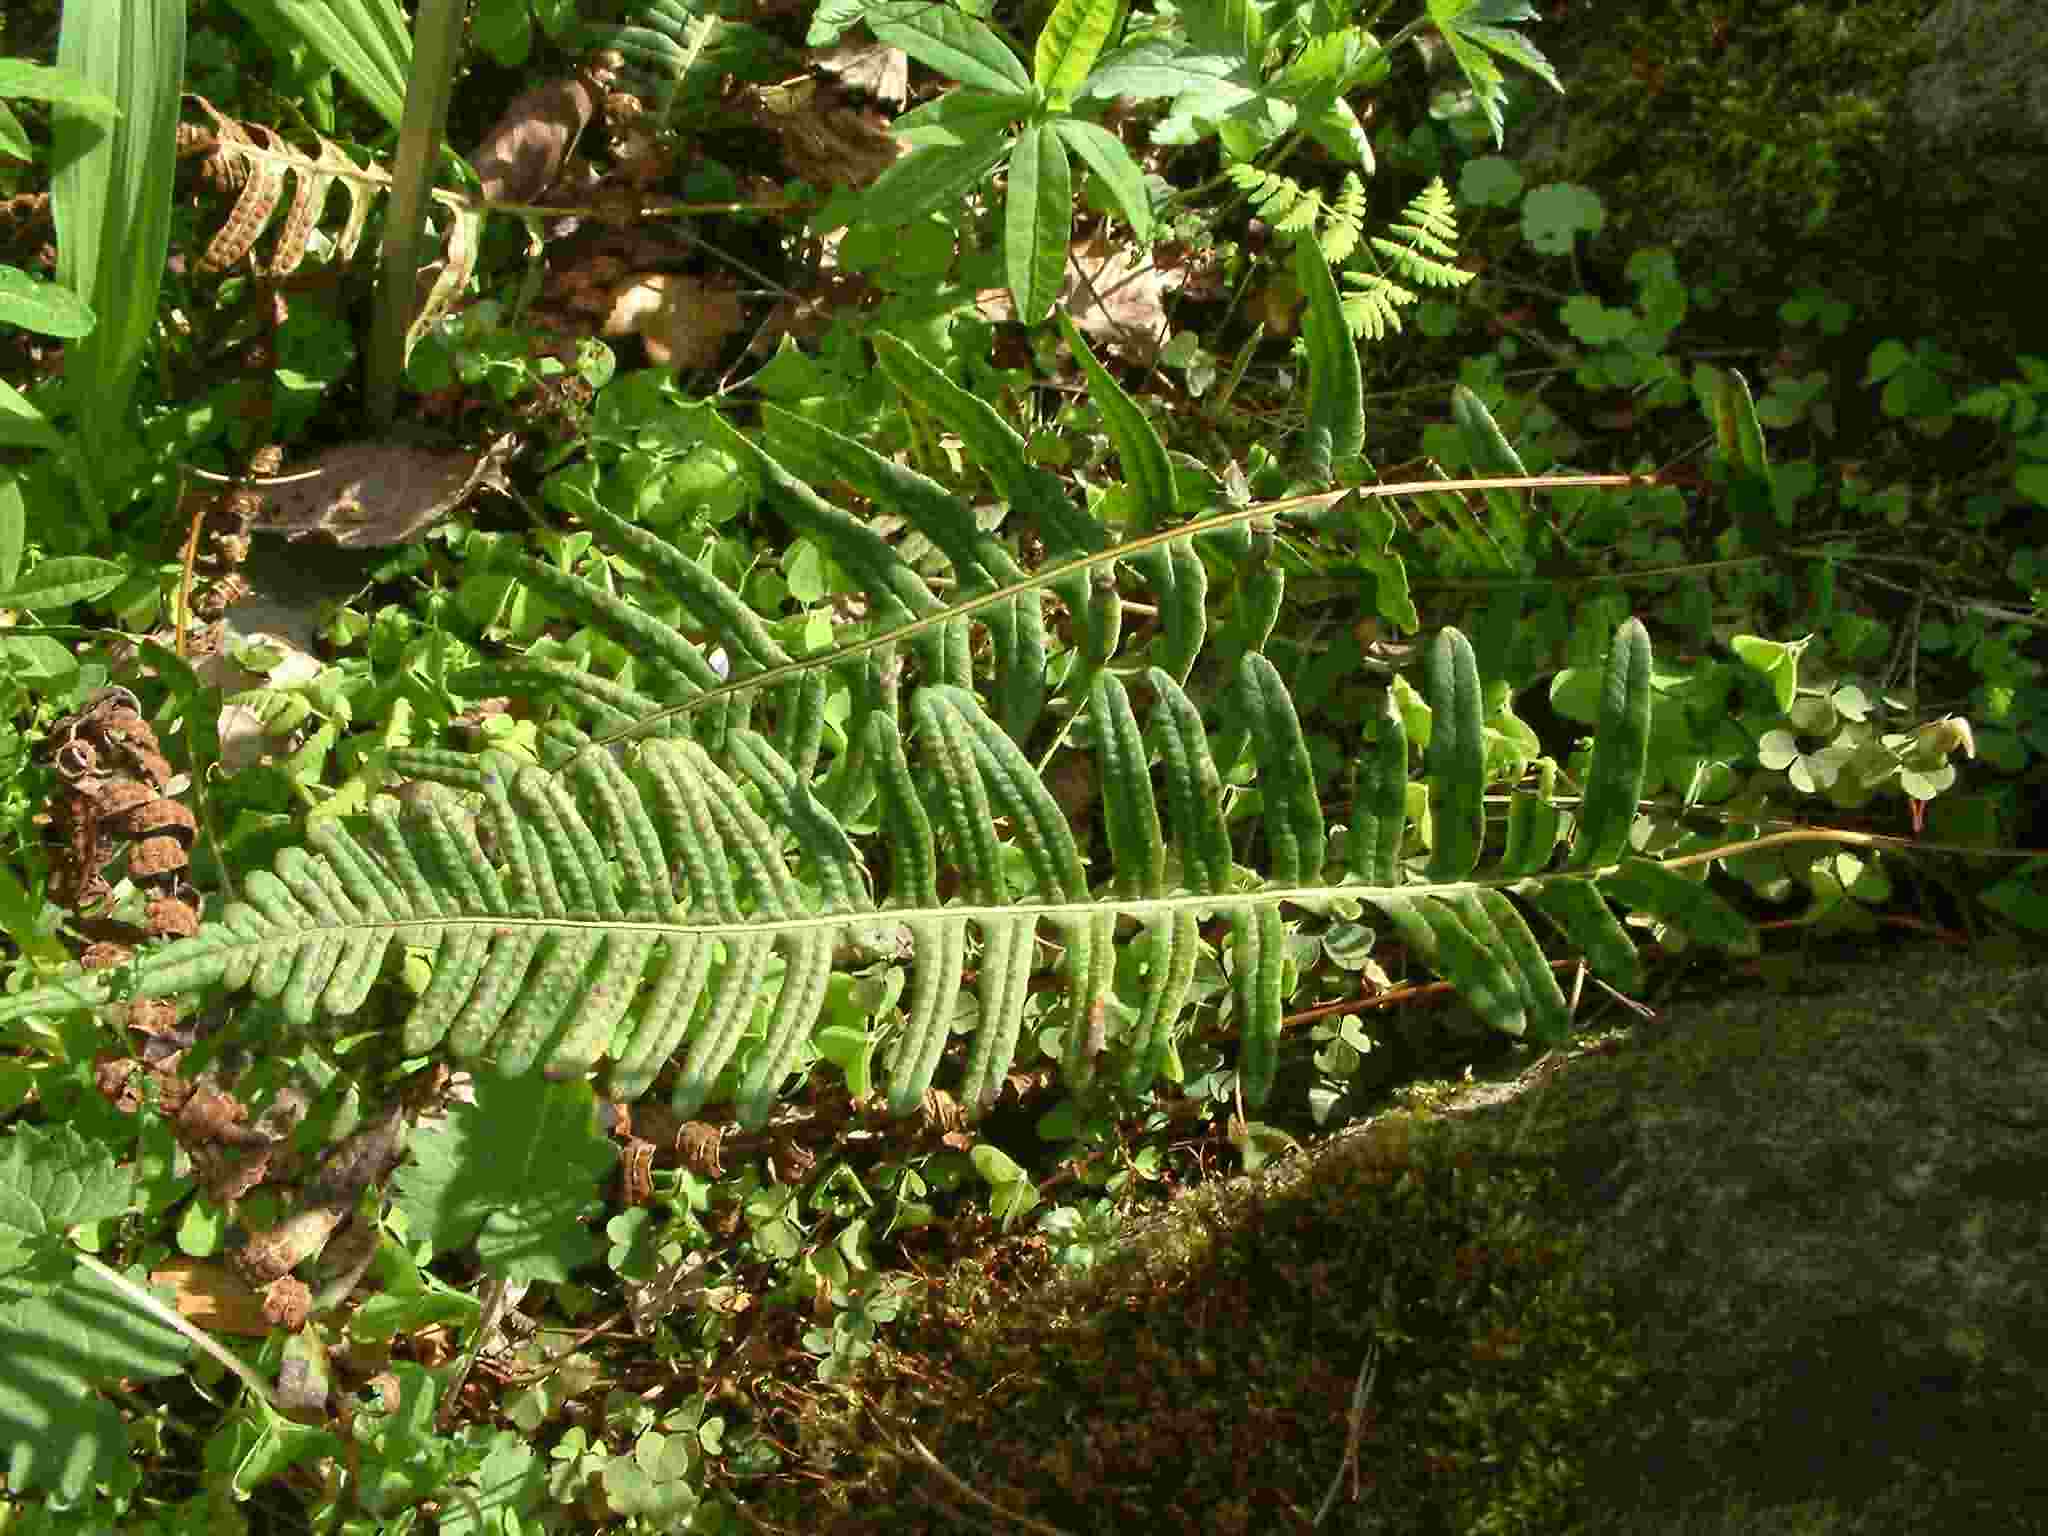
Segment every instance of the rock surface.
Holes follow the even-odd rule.
[[[1587,1473],[1605,1530],[1633,1532],[1869,1531],[2048,1530],[2048,1108],[2048,968],[2008,972],[1910,955],[1870,968],[1818,969],[1801,981],[1809,995],[1742,998],[1672,1013],[1636,1030],[1619,1052],[1571,1061],[1531,1092],[1487,1104],[1499,1091],[1474,1090],[1448,1136],[1467,1152],[1546,1161],[1561,1172],[1572,1206],[1554,1214],[1586,1234],[1585,1265],[1612,1286],[1643,1372]]]
[[[1333,1504],[1322,1531],[1591,1531],[1691,1536],[1987,1530],[2048,1533],[2048,1018],[2048,965],[2010,970],[1906,951],[1877,964],[1810,966],[1787,994],[1756,988],[1722,1002],[1688,1004],[1498,1081],[1457,1085],[1423,1109],[1377,1117],[1270,1171],[1190,1198],[1064,1300],[1066,1326],[1114,1343],[1146,1294],[1166,1298],[1150,1326],[1160,1356],[1185,1355],[1181,1320],[1241,1285],[1247,1255],[1301,1252],[1306,1220],[1322,1223],[1306,1246],[1344,1265],[1346,1305],[1288,1280],[1298,1263],[1272,1256],[1245,1326],[1309,1352],[1238,1363],[1253,1413],[1293,1378],[1329,1380],[1320,1430],[1293,1416],[1299,1457],[1267,1455],[1276,1530],[1316,1508],[1346,1446],[1348,1379],[1372,1338],[1383,1341],[1370,1427],[1357,1443],[1361,1493]],[[1450,1452],[1456,1422],[1477,1412],[1501,1425],[1553,1424],[1499,1458]],[[1085,1446],[1123,1431],[1112,1405],[1133,1394],[1122,1376],[1095,1398],[1067,1403],[1064,1435]],[[1445,1235],[1442,1200],[1412,1201],[1415,1188],[1442,1189],[1446,1171],[1469,1204],[1465,1236]],[[1418,1289],[1405,1269],[1428,1246],[1457,1245],[1457,1259]],[[1508,1175],[1543,1191],[1510,1220],[1491,1204]],[[1516,1267],[1535,1254],[1569,1255],[1566,1269],[1532,1287]],[[1559,1326],[1559,1308],[1590,1307],[1613,1327]],[[1192,1279],[1166,1280],[1161,1254],[1192,1255]],[[1477,1272],[1493,1276],[1446,1311],[1436,1303]]]

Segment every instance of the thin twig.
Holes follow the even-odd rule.
[[[972,1488],[954,1474],[912,1433],[905,1436],[928,1469],[937,1475],[953,1493],[999,1518],[1013,1522],[1042,1536],[1068,1536],[1058,1528],[1019,1514],[1006,1510]]]
[[[1356,1502],[1360,1496],[1358,1458],[1367,1402],[1376,1378],[1379,1347],[1376,1339],[1369,1347],[1356,1380],[1347,1415],[1347,1435],[1343,1459],[1311,1525],[1320,1526],[1334,1507],[1348,1471],[1351,1481],[1351,1501]]]

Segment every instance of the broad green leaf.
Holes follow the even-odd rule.
[[[1049,102],[1058,105],[1072,99],[1101,54],[1124,0],[1059,0],[1038,36],[1034,55],[1033,80]]]
[[[1005,134],[1009,124],[1033,112],[1035,99],[1029,94],[993,95],[979,90],[952,90],[931,102],[903,114],[890,123],[889,135],[914,148],[951,148],[978,144]]]
[[[58,280],[89,305],[99,321],[91,333],[67,348],[65,378],[80,420],[92,440],[116,427],[128,411],[135,381],[156,324],[157,297],[167,263],[171,198],[176,167],[176,129],[184,73],[185,11],[183,0],[123,0],[119,3],[77,4],[64,8],[57,63],[92,89],[122,104],[123,116],[110,126],[90,111],[62,102],[52,106],[52,207],[58,235]]]
[[[26,578],[0,594],[0,607],[30,610],[62,606],[103,596],[117,587],[128,578],[127,568],[114,562],[87,556],[68,556],[45,561],[32,570]]]
[[[57,451],[63,448],[65,440],[38,408],[4,379],[0,379],[0,446],[28,447]]]
[[[9,157],[26,163],[34,158],[33,147],[17,116],[0,99],[0,157]]]
[[[1191,54],[1180,52],[1176,45],[1157,41],[1138,44],[1112,54],[1089,76],[1077,93],[1080,98],[1106,100],[1124,97],[1140,100],[1178,97],[1189,91],[1223,86],[1246,65],[1241,57],[1225,53]],[[1254,93],[1244,85],[1233,85],[1242,99]]]
[[[1011,140],[1006,136],[947,148],[919,149],[895,163],[862,195],[861,206],[869,220],[891,226],[911,221],[937,208],[955,203],[983,181],[999,160],[1011,149]]]
[[[1060,291],[1071,230],[1071,168],[1062,139],[1051,123],[1041,123],[1023,130],[1011,159],[1005,214],[1005,253],[1007,273],[1018,321],[1034,325],[1046,317]]]
[[[1015,54],[991,29],[948,5],[919,0],[897,0],[868,12],[868,25],[878,40],[903,51],[940,74],[961,84],[997,94],[1030,94],[1034,84]]]
[[[1073,117],[1055,118],[1052,125],[1066,143],[1102,181],[1132,229],[1133,237],[1142,242],[1152,238],[1153,219],[1143,173],[1119,139],[1099,126]]]
[[[0,323],[58,338],[75,339],[90,334],[96,320],[90,306],[64,285],[41,280],[17,268],[0,266]]]
[[[63,104],[81,114],[104,123],[111,123],[120,116],[120,109],[114,101],[69,70],[37,64],[23,58],[0,59],[0,99],[30,99]],[[25,151],[20,158],[29,158]]]

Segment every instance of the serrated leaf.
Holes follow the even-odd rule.
[[[600,1251],[582,1219],[599,1206],[603,1180],[617,1158],[596,1125],[595,1096],[587,1081],[551,1083],[537,1073],[517,1078],[478,1074],[474,1103],[451,1105],[446,1122],[416,1130],[411,1139],[413,1158],[397,1174],[397,1206],[406,1213],[412,1233],[445,1253],[476,1243],[492,1273],[508,1280],[563,1280]]]

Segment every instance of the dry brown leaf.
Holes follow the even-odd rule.
[[[485,453],[418,447],[395,442],[358,442],[339,445],[318,456],[303,476],[295,475],[266,488],[255,527],[298,539],[320,532],[344,547],[381,547],[411,542],[464,501],[489,476],[496,472],[510,442],[507,438]]]
[[[845,104],[842,91],[835,89],[794,90],[786,86],[748,86],[736,93],[738,108],[777,143],[789,173],[818,187],[865,187],[893,165],[903,150],[880,115]]]
[[[1189,267],[1160,268],[1144,253],[1091,239],[1071,245],[1060,299],[1090,342],[1133,365],[1150,366],[1170,333],[1163,304],[1167,297],[1182,290],[1189,280]],[[976,308],[985,319],[1000,322],[1016,318],[1008,289],[988,289],[977,293]]]
[[[818,68],[838,78],[843,85],[861,90],[871,97],[901,106],[908,96],[908,56],[902,49],[875,42],[844,42],[814,56],[813,61]]]
[[[471,157],[487,199],[498,202],[537,203],[557,177],[572,148],[596,109],[596,93],[586,81],[574,77],[555,80],[528,90],[511,103]]]
[[[684,274],[641,273],[629,277],[612,289],[602,332],[607,338],[639,334],[653,366],[699,369],[717,364],[726,341],[745,323],[743,310],[737,292]]]

